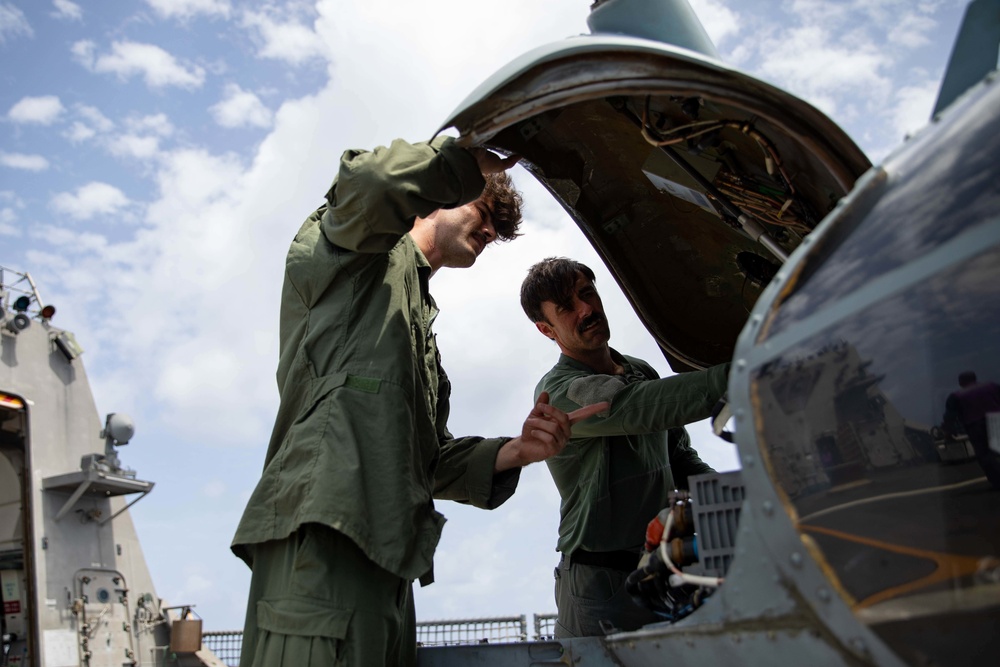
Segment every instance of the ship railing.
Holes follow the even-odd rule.
[[[449,646],[475,644],[499,644],[529,641],[528,621],[526,615],[519,616],[421,621],[416,624],[418,646]],[[239,663],[243,632],[238,630],[221,631],[203,631],[202,636],[203,645],[208,648],[223,662],[230,667],[237,667]],[[529,639],[537,641],[553,639],[556,614],[533,614],[533,634]]]

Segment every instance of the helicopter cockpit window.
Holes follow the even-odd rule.
[[[1000,206],[1000,191],[991,175],[995,167],[995,137],[1000,135],[1000,118],[995,114],[974,115],[976,125],[957,138],[954,130],[919,135],[910,141],[926,143],[907,152],[908,159],[888,160],[885,171],[869,173],[868,187],[857,194],[844,211],[837,225],[821,240],[795,280],[794,287],[780,305],[764,335],[772,337],[858,289],[924,255],[973,227],[991,219]],[[891,174],[892,186],[884,196],[879,196],[887,180],[886,172]],[[948,174],[949,188],[936,187],[946,170]],[[891,224],[901,218],[907,224]]]
[[[994,243],[853,313],[756,370],[751,384],[762,451],[801,537],[829,573],[841,595],[857,615],[911,664],[969,664],[995,633],[1000,604],[1000,344],[1000,245]],[[922,227],[910,241],[886,233],[880,241],[918,252],[922,234],[956,233],[960,225],[951,218],[940,226]],[[830,257],[838,268],[859,262]],[[861,250],[845,243],[841,250],[851,256]],[[875,264],[885,271],[890,262],[884,258]]]

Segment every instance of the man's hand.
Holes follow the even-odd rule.
[[[562,451],[571,435],[571,426],[609,408],[609,403],[602,402],[580,408],[568,414],[549,404],[549,395],[544,391],[522,426],[521,435],[504,444],[498,452],[494,472],[498,472],[544,460]]]
[[[520,156],[516,155],[512,155],[504,158],[482,147],[477,147],[468,149],[476,159],[481,172],[485,175],[503,172],[511,168],[520,160]]]

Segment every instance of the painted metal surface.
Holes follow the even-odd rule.
[[[952,103],[967,90],[972,87],[991,71],[997,69],[1000,52],[1000,0],[973,0],[967,7],[958,38],[955,43],[943,81],[932,113],[936,115]]]
[[[0,492],[0,564],[5,581],[19,585],[3,587],[6,660],[11,664],[51,667],[120,667],[124,665],[221,665],[210,652],[199,649],[181,655],[170,650],[171,614],[157,595],[126,505],[150,491],[154,483],[135,478],[135,472],[101,463],[105,445],[100,420],[81,358],[69,355],[54,342],[62,332],[37,312],[42,304],[33,302],[28,325],[15,333],[7,326],[0,327]],[[6,290],[17,274],[6,270],[3,305],[11,304]],[[4,326],[16,313],[0,305]],[[40,300],[36,287],[28,291]]]
[[[944,397],[964,363],[974,362],[981,370],[997,368],[989,315],[998,309],[997,262],[988,254],[1000,244],[995,156],[1000,128],[1000,90],[989,77],[868,175],[796,253],[763,294],[740,339],[730,385],[733,407],[745,426],[737,431],[749,496],[757,506],[766,501],[784,529],[768,536],[776,564],[817,611],[827,606],[826,627],[848,645],[863,645],[883,665],[889,648],[911,664],[957,659],[964,664],[989,664],[998,649],[993,633],[978,631],[983,623],[995,623],[1000,590],[990,582],[991,563],[998,549],[993,521],[1000,501],[974,462],[951,464],[921,437],[944,411]],[[778,378],[790,367],[806,372],[822,362],[843,378],[864,380],[863,396],[884,414],[898,410],[911,429],[911,438],[890,456],[873,453],[873,446],[887,443],[890,432],[873,430],[871,444],[844,433],[835,434],[840,456],[847,442],[863,451],[860,465],[828,472],[820,465],[817,481],[797,488],[789,484],[789,458],[778,449],[777,439],[790,431],[767,405]],[[987,318],[957,347],[941,327],[960,327],[977,313]],[[936,206],[919,206],[920,202],[960,203],[952,225]],[[845,260],[857,270],[882,272],[859,280],[834,268]],[[840,412],[831,425],[858,426],[865,417]],[[890,318],[874,330],[867,323],[874,314]],[[850,572],[868,571],[868,581],[860,587]],[[897,234],[906,250],[895,249],[885,240]],[[840,277],[823,289],[824,270]],[[780,557],[782,550],[801,554],[795,562]],[[821,457],[810,440],[804,439],[804,450]],[[831,392],[825,403],[829,412],[838,400]],[[848,371],[852,357],[863,363]],[[921,638],[941,637],[922,646]]]

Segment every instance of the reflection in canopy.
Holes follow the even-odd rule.
[[[994,634],[1000,607],[1000,493],[984,478],[983,459],[964,438],[940,427],[947,397],[958,388],[957,379],[962,371],[974,370],[982,380],[1000,380],[1000,248],[993,247],[852,314],[756,370],[752,386],[762,447],[771,475],[805,541],[857,615],[902,654],[916,662],[945,659],[957,644],[970,651]],[[805,285],[802,298],[809,300],[809,285]],[[1000,453],[999,437],[990,444]]]

